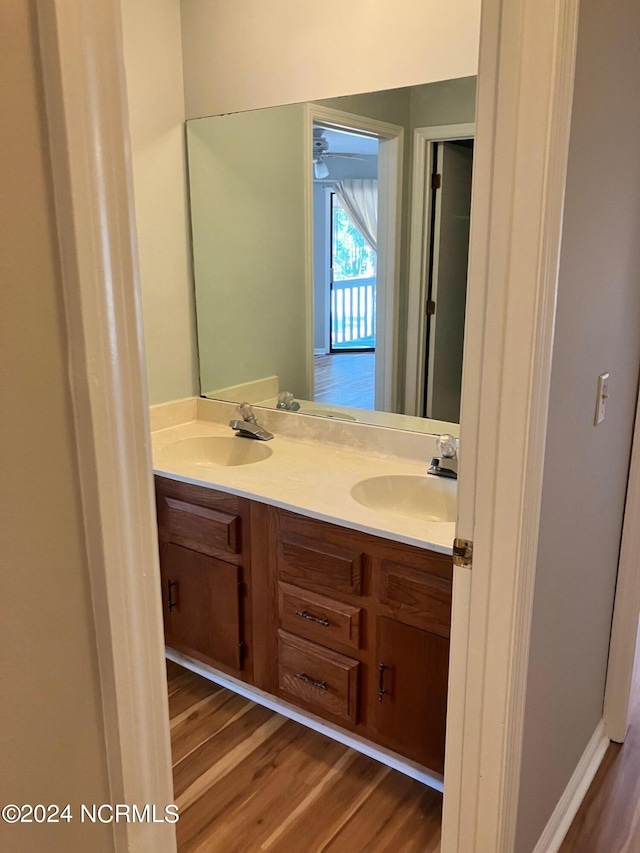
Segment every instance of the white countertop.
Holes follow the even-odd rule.
[[[189,438],[203,436],[228,436],[232,434],[228,426],[204,420],[196,420],[151,432],[155,473],[178,481],[206,486],[346,527],[397,541],[451,555],[455,528],[454,523],[428,521],[383,511],[373,510],[361,505],[351,495],[351,488],[366,478],[389,475],[425,475],[429,459],[423,462],[367,455],[359,450],[297,440],[277,434],[267,445],[273,454],[267,459],[247,465],[207,467],[162,461],[162,450],[172,443]]]

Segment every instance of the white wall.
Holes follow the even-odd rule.
[[[548,431],[528,681],[517,841],[517,853],[531,853],[602,715],[611,619],[640,361],[640,101],[637,94],[640,77],[640,4],[635,0],[581,0],[577,64],[552,373]],[[608,371],[611,375],[606,422],[594,427],[597,375]]]
[[[162,402],[199,393],[192,279],[190,265],[189,230],[186,183],[184,128],[184,107],[179,0],[122,0],[123,33],[132,154],[132,161],[148,384],[151,404]]]
[[[9,0],[0,5],[0,232],[3,238],[0,266],[2,289],[0,319],[0,439],[2,463],[0,481],[0,638],[0,803],[70,803],[77,816],[80,803],[102,803],[110,800],[94,622],[90,595],[66,355],[69,344],[64,321],[46,131],[33,8],[31,0]],[[36,850],[105,853],[114,849],[111,826],[82,824],[77,818],[70,823],[9,825],[0,821],[0,849],[14,853],[31,853]]]
[[[356,93],[408,86],[477,74],[480,0],[398,0],[394,3],[359,0],[326,0],[320,5],[292,0],[245,0],[241,4],[221,0],[182,0],[182,18],[186,113],[188,118]]]

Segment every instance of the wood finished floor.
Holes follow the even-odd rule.
[[[374,406],[374,384],[375,352],[363,353],[340,353],[314,356],[315,384],[315,401],[324,403],[372,410]]]
[[[600,767],[560,849],[560,853],[640,853],[640,643],[637,648],[631,700],[629,728],[624,745],[610,744]]]
[[[174,663],[167,662],[175,799],[180,811],[177,832],[179,853],[252,853],[257,850],[284,853],[431,853],[439,850],[442,796],[437,792],[346,747],[212,683]]]

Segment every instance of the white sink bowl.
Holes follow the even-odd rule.
[[[265,443],[251,439],[245,439],[234,436],[198,436],[177,441],[155,452],[154,459],[156,465],[171,467],[176,466],[194,466],[204,468],[212,468],[247,465],[262,461],[270,457],[273,451]]]
[[[426,475],[388,475],[366,479],[356,484],[351,491],[352,497],[360,504],[370,509],[405,517],[415,518],[433,522],[454,522],[456,517],[456,480]]]

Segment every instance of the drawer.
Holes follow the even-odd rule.
[[[162,499],[163,504],[161,508],[160,519],[163,534],[177,537],[181,540],[185,540],[202,543],[233,554],[239,553],[241,545],[240,532],[240,520],[238,516],[223,511],[165,495]]]
[[[339,602],[325,596],[298,588],[281,582],[278,591],[280,624],[285,630],[338,650],[354,651],[360,648],[361,622],[361,608]]]
[[[358,661],[294,636],[280,629],[278,635],[278,677],[280,694],[294,703],[303,705],[322,716],[328,715],[355,723],[357,718],[358,696]]]
[[[345,548],[326,542],[291,533],[281,533],[279,537],[277,555],[279,578],[305,588],[327,593],[347,593],[360,595],[362,588],[362,575],[363,555],[361,551]]]
[[[450,637],[452,590],[452,582],[412,567],[386,560],[382,560],[379,567],[377,596],[380,602],[388,607],[394,618],[413,626],[422,628],[445,638]]]

